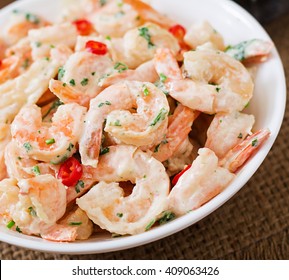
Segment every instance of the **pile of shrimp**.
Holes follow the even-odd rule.
[[[236,45],[226,47],[223,37],[207,22],[195,23],[186,30],[182,25],[164,16],[145,3],[137,0],[82,0],[66,6],[59,20],[53,23],[26,11],[14,10],[9,21],[1,28],[0,41],[0,92],[2,96],[0,108],[0,222],[2,226],[22,234],[38,236],[51,241],[66,242],[88,239],[91,235],[106,231],[115,236],[132,235],[144,232],[157,225],[166,223],[200,207],[222,192],[234,179],[238,170],[254,155],[270,135],[270,131],[265,128],[254,132],[255,117],[244,112],[253,96],[255,67],[269,57],[273,44],[259,39],[249,39]]]

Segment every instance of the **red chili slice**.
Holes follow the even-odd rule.
[[[73,22],[75,24],[80,35],[85,36],[89,35],[93,30],[93,26],[92,23],[85,19],[79,19],[81,20],[77,20]]]
[[[63,163],[60,167],[58,174],[58,179],[61,179],[63,184],[69,187],[71,187],[75,186],[77,182],[78,182],[82,175],[82,167],[78,160],[73,157],[71,157]]]
[[[86,46],[85,46],[88,51],[94,54],[99,55],[104,55],[108,52],[106,44],[96,41],[91,41],[93,40],[86,42]]]
[[[176,185],[179,179],[191,166],[192,165],[189,165],[180,172],[176,175],[175,176],[172,181],[172,184],[173,186]]]
[[[184,37],[186,33],[186,29],[181,25],[177,24],[178,25],[175,25],[170,28],[169,27],[169,32],[173,34],[178,40],[178,41],[182,42]]]

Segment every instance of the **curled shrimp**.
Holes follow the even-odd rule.
[[[73,49],[75,45],[78,35],[76,27],[71,23],[60,23],[62,24],[57,24],[40,28],[35,30],[30,30],[28,36],[30,43],[31,41],[32,55],[33,59],[35,60],[47,57],[49,57],[51,50],[60,46],[65,46],[71,49]]]
[[[5,163],[7,167],[7,172],[10,178],[14,178],[18,180],[30,178],[34,177],[40,174],[50,174],[54,176],[56,175],[57,167],[51,164],[40,162],[31,158],[30,159],[25,151],[25,153],[20,149],[19,149],[14,141],[12,141],[6,146],[5,153]]]
[[[18,227],[19,230],[25,234],[34,235],[41,235],[55,225],[57,221],[64,215],[66,208],[66,195],[65,186],[60,183],[57,179],[50,175],[40,175],[33,178],[20,180],[17,187],[19,187],[17,202],[12,205],[10,212],[10,216],[15,223],[14,228]]]
[[[112,135],[122,143],[139,146],[159,144],[167,130],[169,106],[165,95],[157,87],[150,83],[134,82],[123,82],[107,88],[91,101],[89,110],[86,116],[83,133],[79,143],[79,148],[83,164],[96,167],[100,149],[102,137],[103,125],[105,131]]]
[[[222,166],[226,168],[231,172],[236,172],[253,154],[257,152],[264,143],[269,137],[271,132],[267,129],[262,129],[244,139],[241,143],[238,144],[234,147],[221,159],[220,164]]]
[[[49,89],[65,103],[76,103],[88,107],[90,100],[99,94],[102,89],[99,85],[99,80],[113,71],[114,64],[108,56],[101,56],[95,55],[86,51],[78,52],[71,55],[63,67],[59,71],[59,76],[60,80],[56,80],[52,79],[49,84]]]
[[[191,129],[193,122],[197,117],[199,113],[192,110],[180,104],[179,104],[175,110],[174,114],[168,118],[168,129],[162,142],[157,145],[153,148],[153,156],[159,161],[163,162],[167,160],[174,155],[174,154],[178,149],[181,144],[186,140]]]
[[[76,232],[76,240],[85,240],[89,238],[93,232],[93,224],[88,217],[85,212],[78,207],[73,207],[75,208],[70,211],[63,217],[58,222],[59,225],[62,225],[66,227],[70,226],[71,227],[75,227],[77,231]]]
[[[139,27],[129,30],[124,36],[121,42],[112,40],[111,42],[112,46],[112,49],[115,49],[116,54],[114,55],[115,59],[123,62],[133,69],[137,67],[141,64],[145,62],[153,59],[155,53],[158,48],[169,48],[176,55],[180,49],[178,41],[170,32],[153,23],[147,23]],[[119,45],[122,45],[121,49]]]
[[[10,19],[8,21],[2,31],[2,36],[5,40],[5,41],[8,45],[12,45],[16,44],[19,40],[27,36],[30,29],[36,29],[44,26],[48,24],[47,22],[35,14],[27,13],[17,10],[15,10],[11,15]]]
[[[204,22],[197,24],[193,24],[188,30],[184,38],[185,43],[189,45],[191,48],[196,49],[197,47],[202,45],[206,43],[211,43],[214,48],[223,51],[225,48],[223,37],[215,30],[209,22],[205,21]]]
[[[168,29],[176,24],[176,22],[158,12],[149,5],[143,2],[144,1],[134,0],[124,0],[122,1],[132,6],[139,14],[141,19],[147,22],[151,22],[156,24],[162,27],[163,28]]]
[[[99,163],[95,171],[95,175],[98,179],[99,183],[92,188],[89,192],[77,200],[77,205],[83,210],[94,223],[107,230],[113,233],[124,234],[135,234],[146,231],[156,218],[166,208],[166,201],[169,190],[169,179],[162,164],[152,157],[133,146],[118,145],[110,147],[109,153],[100,157]],[[130,181],[135,184],[131,195],[124,197],[124,193],[117,182]]]
[[[81,134],[81,129],[86,109],[74,103],[60,106],[52,118],[52,123],[46,123],[42,122],[41,109],[35,105],[25,106],[15,118],[11,126],[11,130],[12,136],[18,147],[22,152],[26,152],[29,157],[33,159],[56,164],[60,163],[71,156],[76,150],[76,145]]]
[[[250,75],[244,66],[239,62],[222,52],[209,50],[198,50],[184,53],[184,74],[190,79],[183,79],[182,74],[174,57],[172,52],[168,49],[159,49],[155,56],[155,63],[157,72],[167,77],[165,83],[168,89],[169,94],[178,101],[192,109],[211,114],[219,112],[224,112],[241,111],[247,105],[253,94],[253,90],[254,86]]]
[[[95,28],[98,33],[105,36],[108,35],[114,37],[122,37],[127,31],[140,25],[141,23],[138,13],[129,5],[121,1],[112,1],[99,9],[95,12],[88,16],[88,18],[93,24]]]
[[[231,173],[226,169],[219,166],[218,159],[214,152],[206,148],[199,149],[199,156],[193,161],[192,165],[179,179],[177,183],[170,192],[168,208],[177,215],[182,215],[198,208],[214,197],[227,187],[230,182],[234,179],[235,175]]]
[[[216,154],[218,158],[222,158],[235,146],[244,140],[246,136],[250,134],[255,121],[254,115],[248,115],[243,113],[235,112],[229,113],[218,113],[216,114],[207,131],[207,139],[204,147],[211,149]]]
[[[254,40],[245,41],[233,46],[228,46],[225,52],[232,57],[242,62],[247,65],[248,64],[259,63],[263,62],[267,60],[273,47],[273,43],[271,42],[266,41],[258,39],[252,39]]]

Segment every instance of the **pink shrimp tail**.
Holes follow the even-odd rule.
[[[230,150],[224,158],[220,161],[220,165],[223,167],[227,168],[230,172],[234,173],[235,172],[241,167],[242,167],[247,160],[252,157],[252,155],[256,153],[265,141],[269,138],[271,132],[267,129],[263,129],[258,131],[250,136],[247,137],[244,141],[237,145],[231,150]]]

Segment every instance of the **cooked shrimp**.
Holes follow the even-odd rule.
[[[149,145],[153,145],[160,142],[166,132],[168,121],[169,106],[165,95],[156,87],[152,83],[132,82],[123,82],[107,88],[91,101],[89,110],[86,116],[83,133],[79,143],[79,148],[83,164],[96,167],[101,145],[103,125],[106,119],[104,130],[112,135],[123,143],[139,146]],[[136,109],[136,114],[130,111]]]
[[[226,168],[231,172],[235,172],[256,152],[269,137],[271,132],[267,129],[262,129],[253,134],[249,136],[230,150],[220,162],[220,165]]]
[[[41,109],[35,105],[25,106],[15,118],[12,124],[11,129],[12,136],[17,145],[22,151],[27,153],[30,158],[46,162],[50,162],[54,164],[60,163],[71,156],[76,150],[76,145],[80,137],[85,113],[86,109],[74,103],[60,106],[52,119],[52,123],[42,123]]]
[[[225,113],[220,113],[216,114],[207,132],[207,140],[205,146],[210,149],[216,154],[219,159],[223,158],[232,148],[238,144],[250,134],[255,121],[254,115],[249,115],[237,112],[233,112],[229,114]]]
[[[87,17],[93,24],[96,31],[100,34],[106,36],[108,35],[114,37],[122,37],[127,31],[140,25],[141,23],[138,13],[129,5],[121,1],[115,0],[105,5],[94,13],[93,13]]]
[[[15,205],[18,201],[19,189],[17,186],[17,181],[12,178],[8,178],[10,179],[5,179],[1,181],[0,182],[0,223],[6,226],[8,222],[12,220],[11,215],[12,210]]]
[[[12,45],[16,44],[19,40],[27,36],[28,32],[32,29],[36,29],[44,26],[48,23],[38,16],[30,13],[26,13],[18,10],[14,10],[12,13],[10,18],[1,31],[2,31],[2,38],[5,39],[6,44],[11,46]]]
[[[122,1],[130,5],[139,13],[140,17],[140,19],[146,21],[154,23],[162,27],[163,28],[167,29],[176,24],[176,22],[165,16],[161,14],[157,11],[155,10],[149,5],[139,0],[124,0]]]
[[[168,208],[174,213],[179,216],[187,213],[198,208],[220,193],[221,191],[225,189],[235,176],[226,169],[218,166],[218,159],[214,152],[206,148],[199,149],[199,156],[193,161],[192,165],[179,179],[177,183],[173,188],[169,196],[169,203]]]
[[[32,52],[32,56],[34,60],[49,57],[51,49],[60,46],[65,46],[73,49],[75,45],[78,34],[76,27],[71,23],[64,23],[60,24],[56,24],[51,26],[44,27],[36,30],[30,30],[28,37],[31,43]]]
[[[168,78],[165,83],[168,89],[169,94],[178,101],[192,109],[211,114],[219,112],[223,112],[242,111],[252,97],[254,86],[250,75],[244,66],[239,62],[227,55],[219,51],[199,50],[192,52],[188,52],[184,54],[184,74],[191,79],[180,79],[181,73],[176,61],[173,55],[169,49],[159,49],[156,54],[155,59],[156,69],[160,76],[162,74]]]
[[[1,124],[0,122],[0,181],[5,178],[6,178],[7,174],[7,170],[6,165],[4,161],[4,157],[5,149],[7,145],[11,140],[10,125],[6,124]]]
[[[169,48],[176,55],[180,49],[177,39],[168,31],[152,23],[147,23],[137,28],[132,29],[125,34],[123,40],[123,46],[119,50],[119,55],[116,54],[117,60],[121,61],[130,66],[128,67],[133,69],[137,67],[141,64],[152,59],[153,59],[155,53],[158,48]],[[112,40],[112,48],[118,49],[121,42]]]
[[[188,30],[184,38],[185,43],[189,45],[191,48],[196,49],[197,47],[202,45],[206,43],[211,43],[214,48],[223,51],[225,48],[223,37],[215,30],[209,22],[205,21],[204,22],[197,24],[193,24]]]
[[[37,161],[28,157],[28,155],[18,148],[15,142],[11,141],[6,147],[5,152],[5,163],[7,167],[7,170],[9,177],[14,178],[18,180],[30,178],[37,176],[40,174],[44,175],[45,174],[50,174],[54,176],[56,175],[57,167],[51,164],[40,162]]]
[[[241,61],[246,64],[259,63],[263,62],[267,60],[273,47],[273,43],[271,42],[266,41],[258,39],[252,39],[254,40],[245,41],[240,43],[236,45],[227,47],[226,51],[225,52],[229,55],[237,60]]]
[[[177,173],[181,171],[194,160],[197,156],[194,152],[195,148],[196,150],[195,144],[192,144],[192,142],[189,137],[187,137],[174,152],[174,153],[169,159],[164,162],[163,163],[166,168],[166,171],[169,176],[175,175]]]
[[[51,59],[43,59],[35,61],[29,68],[29,69],[22,74],[18,77],[12,80],[9,80],[4,83],[0,85],[1,98],[0,109],[0,123],[11,123],[22,107],[25,105],[35,104],[39,99],[48,89],[49,80],[54,77],[57,73],[59,67],[64,56],[62,49],[56,48],[51,50]],[[37,79],[34,78],[37,76]]]
[[[77,207],[73,209],[58,222],[58,224],[65,226],[75,227],[77,231],[76,232],[76,240],[84,240],[88,239],[91,235],[93,231],[93,224],[90,220],[85,212],[78,207]]]
[[[40,235],[48,230],[64,215],[66,208],[66,195],[65,186],[60,183],[57,179],[50,175],[40,175],[33,178],[20,180],[18,183],[19,189],[18,201],[12,208],[10,212],[11,217],[15,224],[23,233],[28,234]]]
[[[169,117],[169,121],[167,133],[165,135],[164,139],[157,145],[153,149],[153,156],[158,160],[162,162],[165,161],[174,155],[174,154],[178,149],[181,144],[186,140],[191,129],[193,122],[197,117],[200,114],[180,104],[176,109],[173,115]]]
[[[152,60],[142,64],[134,70],[132,70],[128,69],[127,65],[124,64],[120,62],[117,62],[114,66],[114,70],[116,70],[115,72],[108,76],[103,78],[100,82],[99,84],[104,87],[106,87],[117,83],[125,80],[129,81],[133,81],[150,82],[152,83],[158,80],[158,75],[155,69],[153,61]]]
[[[107,230],[113,233],[124,234],[134,234],[144,232],[153,222],[160,213],[165,210],[167,197],[169,190],[169,179],[162,164],[152,157],[133,146],[118,145],[110,147],[109,152],[101,157],[95,173],[100,182],[96,185],[86,194],[77,200],[77,205],[83,210],[94,223]],[[123,191],[116,182],[129,181],[136,184],[131,195],[124,197]]]
[[[98,95],[102,89],[99,85],[99,81],[104,77],[110,74],[114,69],[114,64],[108,56],[99,56],[86,51],[77,52],[70,56],[68,60],[65,64],[59,71],[59,76],[60,80],[51,80],[49,84],[50,90],[65,103],[70,103],[74,102],[84,106],[88,107],[90,100]]]

